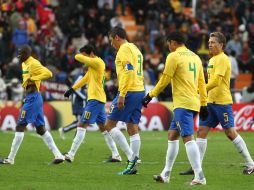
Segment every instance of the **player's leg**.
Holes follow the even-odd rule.
[[[40,123],[39,125],[38,123],[39,121],[37,120],[36,132],[41,136],[44,142],[47,146],[52,152],[54,154],[54,158],[55,157],[53,162],[51,163],[53,164],[57,164],[61,163],[65,160],[64,157],[59,150],[56,145],[51,134],[50,133],[50,132],[45,129],[45,126]]]
[[[44,115],[43,108],[43,101],[41,96],[38,92],[37,100],[38,101],[34,102],[33,109],[32,109],[34,114],[37,116],[35,116],[35,120],[36,121],[32,122],[36,129],[36,131],[42,138],[44,142],[54,155],[54,162],[53,160],[52,164],[58,164],[63,162],[64,161],[64,157],[59,150],[56,145],[54,141],[52,136],[51,136],[50,132],[45,129]]]
[[[118,173],[121,175],[132,174],[136,174],[137,172],[137,166],[139,158],[139,154],[140,150],[141,142],[139,134],[139,129],[137,124],[131,123],[127,123],[127,130],[130,137],[130,147],[132,151],[132,155],[130,159],[128,160],[126,168],[121,172]]]
[[[187,156],[192,167],[194,171],[194,178],[190,184],[191,185],[203,184],[202,185],[206,184],[206,179],[205,179],[201,165],[199,149],[196,142],[193,137],[194,131],[194,118],[196,114],[197,113],[191,110],[179,108],[174,109],[174,119],[175,125],[180,135],[183,139],[183,141],[185,145]]]
[[[209,115],[207,119],[205,120],[199,120],[199,129],[198,127],[196,142],[199,150],[200,156],[201,166],[203,161],[207,146],[207,136],[211,128],[213,128],[217,126],[219,122],[219,121],[216,116],[216,114],[214,111],[213,105],[209,104],[208,105]],[[191,168],[188,169],[188,170],[178,173],[181,175],[193,175],[194,173],[193,169]]]
[[[58,129],[60,136],[62,139],[66,139],[65,138],[64,134],[76,128],[77,128],[78,123],[79,119],[80,118],[82,114],[80,115],[74,115],[76,116],[76,120],[69,124],[69,125],[62,127]]]
[[[137,173],[137,169],[136,169],[139,158],[139,154],[141,145],[141,141],[139,133],[139,129],[138,125],[141,117],[142,101],[143,97],[145,96],[145,92],[128,92],[125,98],[125,105],[124,110],[121,111],[123,116],[121,121],[124,121],[127,125],[127,131],[130,137],[130,147],[133,153],[127,165],[127,167],[119,174],[135,174]]]
[[[111,152],[112,155],[111,156],[106,162],[121,162],[121,160],[122,160],[117,148],[117,147],[113,139],[107,130],[106,131],[105,124],[103,123],[97,123],[101,132],[104,137],[106,143]]]
[[[232,141],[235,146],[237,150],[241,155],[245,161],[246,165],[245,169],[243,170],[243,174],[244,174],[248,175],[253,173],[254,171],[254,163],[252,158],[249,152],[246,144],[244,140],[241,136],[241,135],[237,133],[236,129],[233,127],[231,128],[229,128],[225,129],[225,133],[230,140]]]
[[[118,121],[114,121],[114,120],[107,119],[105,126],[107,130],[113,139],[115,143],[119,145],[122,150],[126,155],[128,160],[131,159],[132,154],[132,150],[131,150],[129,145],[127,141],[125,136],[124,135],[116,126],[116,125]]]
[[[128,159],[129,160],[130,160],[132,155],[132,151],[124,135],[116,126],[117,122],[120,121],[124,121],[125,113],[124,114],[123,110],[119,110],[117,106],[118,96],[118,94],[113,101],[110,107],[110,108],[105,126],[107,131],[108,131],[114,140],[116,144],[120,146],[120,147],[126,155]]]
[[[190,184],[191,185],[204,185],[206,184],[206,180],[204,176],[201,164],[201,160],[200,155],[199,148],[195,140],[193,135],[194,133],[194,118],[196,114],[196,113],[190,110],[183,109],[179,109],[179,111],[177,114],[179,122],[178,124],[180,128],[180,134],[182,137],[185,145],[187,156],[191,165],[191,166],[194,171],[194,178]],[[205,138],[209,130],[208,128],[204,136]],[[183,115],[185,116],[180,116]]]
[[[107,115],[106,114],[105,107],[103,107],[101,111],[98,115],[96,121],[97,124],[101,132],[104,137],[106,143],[112,154],[109,159],[104,162],[120,162],[122,160],[117,148],[117,147],[113,139],[109,133],[106,129],[105,124]]]
[[[245,142],[240,135],[241,134],[238,134],[234,126],[234,119],[232,107],[231,105],[218,105],[218,109],[217,113],[220,120],[221,126],[224,128],[226,136],[232,141],[238,151],[242,156],[244,159],[246,163],[246,167],[243,171],[243,174],[247,174],[246,175],[250,174],[254,172],[254,163],[252,158],[251,157]]]
[[[139,158],[140,149],[141,145],[141,141],[139,133],[139,128],[137,124],[131,123],[127,123],[127,131],[130,137],[130,147],[133,153],[131,159],[129,160],[134,160],[136,156],[137,157]]]
[[[10,152],[7,158],[4,159],[0,161],[0,164],[14,164],[15,158],[18,150],[23,140],[24,136],[24,131],[26,127],[27,124],[19,124],[16,126],[16,130],[15,135],[13,139]]]
[[[75,155],[81,144],[84,141],[86,132],[86,128],[92,124],[96,123],[96,119],[101,109],[104,105],[104,103],[102,103],[96,100],[89,100],[85,108],[80,120],[78,124],[77,131],[72,143],[71,148],[65,155],[65,160],[69,162],[73,162]]]
[[[175,123],[174,120],[171,123],[170,129],[168,132],[168,146],[166,154],[165,164],[164,168],[160,174],[158,175],[154,175],[153,177],[155,181],[164,183],[168,183],[170,180],[170,175],[176,158],[178,154],[179,148],[179,133],[176,129]]]
[[[0,162],[0,163],[7,164],[14,164],[15,157],[20,146],[23,140],[24,136],[24,132],[28,122],[30,123],[34,121],[36,116],[33,110],[34,104],[37,106],[36,101],[37,94],[28,94],[24,100],[24,103],[20,111],[17,123],[15,135],[14,140],[13,138],[11,149],[8,158],[5,159]]]

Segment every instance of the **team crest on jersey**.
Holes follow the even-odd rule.
[[[21,119],[24,119],[26,114],[26,111],[24,110],[22,110],[21,115]]]
[[[129,62],[128,64],[125,65],[125,71],[132,70],[134,70],[133,64],[132,66]]]

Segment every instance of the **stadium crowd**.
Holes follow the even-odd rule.
[[[157,82],[164,65],[168,51],[165,45],[164,36],[168,33],[177,30],[182,32],[186,36],[188,48],[199,54],[206,69],[209,56],[207,44],[210,33],[216,31],[222,32],[227,38],[225,52],[230,55],[232,66],[232,85],[239,73],[252,73],[252,85],[248,87],[248,92],[254,91],[253,83],[254,63],[254,0],[199,0],[191,12],[187,12],[192,7],[194,2],[187,0],[120,0],[49,0],[1,0],[0,14],[0,100],[21,100],[23,91],[21,87],[22,70],[17,58],[17,51],[20,46],[28,44],[34,49],[33,56],[41,61],[43,65],[50,69],[53,73],[52,82],[61,83],[69,85],[73,77],[80,73],[82,65],[74,60],[74,56],[82,45],[91,43],[96,46],[98,55],[106,62],[106,84],[105,88],[108,102],[113,99],[118,89],[116,79],[114,62],[115,52],[109,44],[108,31],[116,25],[124,26],[120,18],[130,14],[134,16],[136,24],[144,27],[144,31],[137,30],[135,36],[130,41],[134,42],[142,51],[144,58],[144,70],[145,82],[147,89],[151,89]],[[158,100],[167,101],[172,99],[168,96],[171,90],[169,86],[158,98]]]

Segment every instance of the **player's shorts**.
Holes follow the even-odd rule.
[[[215,128],[219,123],[221,124],[222,128],[226,129],[229,128],[234,127],[234,118],[231,104],[226,105],[210,104],[209,102],[208,107],[209,114],[208,118],[205,121],[201,120],[199,122],[199,126],[207,126],[211,128]]]
[[[169,130],[177,130],[179,133],[181,137],[190,136],[194,134],[194,118],[197,113],[196,111],[186,109],[182,108],[178,108],[174,109],[174,114],[173,119],[171,122]]]
[[[29,123],[33,124],[35,127],[44,126],[45,126],[44,118],[43,105],[43,100],[41,94],[38,92],[32,92],[34,93],[30,93],[25,97],[23,106],[22,106],[17,123],[19,124],[23,124],[27,125]]]
[[[125,97],[125,104],[123,109],[121,110],[118,109],[117,104],[118,99],[119,95],[119,92],[113,101],[110,107],[110,109],[108,115],[108,119],[116,121],[122,121],[128,123],[138,124],[140,120],[141,116],[142,102],[143,97],[145,96],[145,92],[143,91],[139,92],[128,92]]]
[[[86,124],[103,123],[107,122],[106,121],[105,103],[99,102],[101,101],[93,100],[89,100],[80,119],[80,122]]]

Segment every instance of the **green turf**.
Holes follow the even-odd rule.
[[[142,163],[139,168],[139,174],[128,176],[118,176],[117,172],[122,171],[126,164],[125,162],[119,163],[102,163],[110,154],[104,142],[102,135],[98,132],[87,132],[86,137],[86,141],[81,146],[72,164],[66,163],[60,165],[54,166],[48,164],[53,158],[51,153],[44,144],[44,142],[33,133],[27,132],[24,139],[15,161],[15,165],[0,165],[0,189],[27,190],[44,190],[48,189],[59,190],[69,189],[74,190],[78,189],[113,190],[120,190],[124,189],[129,190],[157,190],[169,189],[175,190],[190,189],[215,190],[236,190],[241,189],[246,190],[250,190],[254,189],[254,174],[249,176],[242,175],[243,160],[230,141],[226,139],[224,133],[210,133],[209,137],[207,153],[204,160],[203,167],[207,180],[207,186],[198,186],[192,187],[188,185],[192,177],[190,176],[181,176],[177,173],[184,170],[189,167],[184,147],[182,141],[180,144],[180,151],[175,163],[171,177],[171,182],[168,184],[155,183],[152,179],[152,175],[160,173],[164,166],[167,143],[167,132],[145,132],[141,133],[142,145],[141,155]],[[14,133],[10,132],[6,133],[0,132],[0,157],[4,157],[8,155]],[[74,132],[67,133],[67,140],[60,140],[57,132],[52,132],[57,144],[62,152],[69,150]],[[252,155],[254,156],[254,152],[253,133],[241,133],[247,144]],[[125,159],[124,153],[120,155]]]

